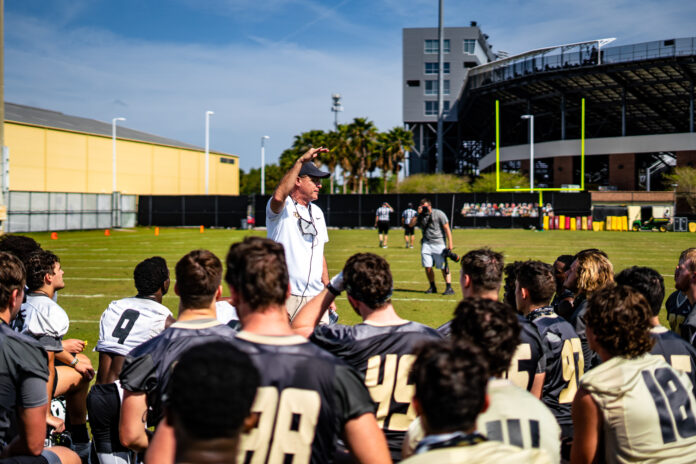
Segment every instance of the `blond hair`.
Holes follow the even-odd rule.
[[[577,284],[578,292],[588,295],[614,282],[614,273],[612,264],[604,253],[598,250],[590,250],[579,253],[577,257],[578,263],[577,271],[578,275]]]

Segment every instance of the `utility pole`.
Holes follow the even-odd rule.
[[[4,94],[4,0],[0,0],[0,159],[1,163],[0,178],[0,234],[5,232],[5,223],[7,219],[6,197],[9,192],[9,149],[5,147],[4,138],[5,107]]]
[[[436,173],[443,173],[443,120],[444,116],[443,87],[444,81],[443,76],[444,38],[443,15],[443,0],[439,0],[439,5],[438,44],[438,104],[437,137],[437,162]]]

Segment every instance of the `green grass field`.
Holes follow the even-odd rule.
[[[174,266],[179,258],[191,249],[206,248],[217,254],[223,261],[230,244],[249,234],[265,236],[265,231],[207,230],[202,234],[196,229],[162,228],[158,237],[149,227],[112,231],[110,236],[104,236],[103,231],[58,232],[58,240],[51,240],[48,233],[28,234],[60,257],[65,274],[66,287],[59,293],[59,302],[72,319],[67,337],[89,340],[88,354],[96,365],[96,357],[92,350],[98,338],[98,323],[101,314],[110,301],[135,294],[132,278],[133,267],[142,259],[156,255],[163,256],[167,261],[173,278]],[[454,233],[455,252],[461,255],[471,249],[486,246],[504,253],[506,262],[529,259],[537,259],[551,263],[560,254],[572,254],[584,248],[597,247],[607,252],[617,272],[631,265],[641,265],[653,267],[663,274],[668,295],[673,289],[673,273],[680,251],[694,244],[694,236],[686,233],[550,231],[456,229]],[[401,229],[392,229],[388,249],[379,248],[376,230],[331,230],[325,254],[331,275],[341,270],[347,258],[357,252],[373,252],[384,256],[389,261],[394,278],[393,304],[402,317],[437,326],[448,320],[461,295],[458,283],[459,273],[457,265],[453,266],[455,296],[427,295],[422,292],[428,287],[420,262],[419,245],[412,249],[405,249]],[[344,294],[336,300],[342,323],[355,323],[359,319],[349,306]],[[176,314],[178,302],[173,290],[165,296],[164,303]],[[442,275],[437,275],[438,291],[443,292]]]

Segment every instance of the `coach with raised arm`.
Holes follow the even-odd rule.
[[[318,206],[312,204],[318,197],[322,179],[328,177],[330,173],[317,169],[313,161],[319,154],[328,152],[327,147],[310,148],[297,160],[283,177],[266,206],[267,237],[283,245],[290,278],[291,293],[286,304],[287,310],[290,320],[308,300],[320,293],[329,282],[328,268],[324,256],[324,244],[329,240],[324,214]],[[324,323],[329,323],[329,311],[321,318]],[[335,304],[329,310],[335,311]]]

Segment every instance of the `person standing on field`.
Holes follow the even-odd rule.
[[[318,198],[322,178],[328,177],[330,173],[317,169],[313,161],[319,154],[328,152],[328,148],[321,147],[310,149],[301,156],[286,173],[267,204],[266,213],[267,237],[283,245],[290,279],[291,292],[285,307],[291,321],[297,312],[313,297],[320,293],[329,282],[328,268],[324,256],[324,245],[329,239],[324,214],[318,206],[311,203]],[[322,323],[329,323],[329,314],[335,314],[335,304],[322,317]]]
[[[387,248],[388,235],[389,231],[390,223],[390,216],[395,210],[390,206],[388,202],[383,202],[381,207],[376,210],[375,226],[378,230],[380,248]]]
[[[410,225],[412,219],[416,217],[417,213],[413,208],[413,204],[408,202],[407,209],[403,210],[401,222],[404,228],[404,234],[405,244],[406,248],[414,248],[414,227]]]
[[[453,295],[454,291],[451,286],[451,274],[443,252],[453,249],[453,240],[447,217],[443,211],[432,208],[431,202],[425,198],[420,201],[416,216],[409,223],[410,227],[419,226],[423,232],[423,237],[421,241],[421,255],[422,265],[425,269],[426,275],[430,285],[425,293],[437,293],[433,266],[441,270],[447,287],[442,295]]]

